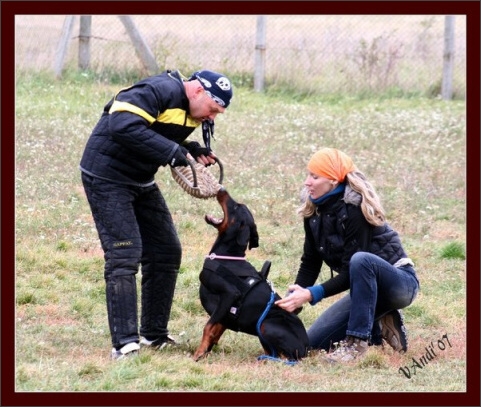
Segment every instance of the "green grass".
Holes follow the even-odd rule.
[[[409,255],[416,264],[422,288],[417,299],[405,312],[411,347],[406,355],[393,354],[390,349],[374,350],[368,358],[350,367],[325,365],[316,352],[295,367],[255,360],[262,350],[256,337],[228,331],[208,358],[196,363],[190,357],[199,342],[207,316],[198,299],[198,272],[216,234],[203,220],[204,213],[221,214],[217,201],[192,199],[172,180],[169,169],[160,168],[157,179],[174,217],[183,247],[183,261],[178,281],[169,329],[181,341],[179,347],[158,353],[146,349],[139,357],[118,364],[109,360],[110,344],[104,296],[103,259],[93,221],[82,189],[78,165],[83,147],[105,104],[118,87],[88,76],[73,76],[57,82],[44,75],[18,76],[16,86],[16,144],[15,205],[16,249],[15,282],[16,322],[15,385],[18,392],[124,392],[216,392],[225,391],[248,392],[466,392],[466,262],[464,254],[466,226],[466,107],[463,101],[446,102],[428,98],[390,99],[368,99],[315,95],[292,98],[287,92],[260,94],[238,86],[230,109],[216,120],[215,151],[225,165],[224,184],[235,199],[247,203],[256,218],[261,246],[247,254],[250,260],[259,270],[265,260],[272,260],[271,279],[281,296],[295,277],[302,249],[303,235],[302,223],[295,212],[305,174],[306,160],[323,145],[345,150],[374,183],[382,197],[389,221],[400,233]],[[409,380],[398,370],[424,354],[426,346],[448,333],[452,345]],[[338,296],[324,300],[315,307],[307,306],[300,315],[307,327]],[[322,279],[329,279],[329,270],[322,270]],[[199,131],[192,138],[202,140]]]
[[[455,241],[449,243],[441,249],[441,256],[442,258],[453,259],[460,259],[464,260],[466,258],[465,251],[463,244],[459,242]]]

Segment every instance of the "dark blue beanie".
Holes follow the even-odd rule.
[[[230,80],[225,76],[223,74],[208,70],[196,71],[198,72],[193,73],[189,80],[197,79],[201,84],[205,90],[209,97],[211,97],[216,103],[225,108],[227,108],[233,96],[232,86]]]

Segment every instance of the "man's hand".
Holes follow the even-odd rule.
[[[179,146],[179,147],[176,151],[170,163],[170,166],[174,167],[183,166],[188,166],[189,164],[188,160],[192,160],[193,158],[192,157],[186,148],[182,146]]]
[[[195,160],[200,163],[206,166],[210,165],[215,164],[215,154],[209,148],[203,147],[196,141],[192,141],[184,145]]]

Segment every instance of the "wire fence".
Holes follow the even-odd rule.
[[[293,88],[331,93],[398,91],[404,94],[428,94],[436,97],[441,91],[446,40],[444,15],[267,15],[265,19],[265,38],[263,54],[265,59],[264,79],[267,87],[273,87],[287,84]],[[197,69],[212,69],[253,82],[258,47],[258,15],[133,15],[132,21],[150,49],[159,69],[179,69],[186,75]],[[90,54],[88,66],[79,66],[79,44],[82,39],[79,33],[79,16],[73,16],[73,28],[67,42],[64,69],[87,69],[99,74],[132,71],[142,76],[149,74],[139,58],[130,36],[118,15],[93,15],[89,34]],[[53,70],[66,19],[66,15],[15,15],[15,50],[17,70]],[[457,14],[454,18],[452,84],[454,97],[466,97],[466,16]]]

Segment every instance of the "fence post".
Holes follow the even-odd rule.
[[[69,43],[72,33],[75,20],[74,15],[69,15],[65,17],[62,29],[61,37],[55,53],[54,69],[54,73],[57,78],[61,77],[64,61],[68,48]]]
[[[441,92],[443,100],[451,100],[453,93],[452,86],[453,76],[454,54],[454,35],[455,17],[451,15],[445,16],[444,44],[443,72],[442,81],[442,87]]]
[[[141,34],[137,29],[134,22],[130,16],[119,16],[119,18],[123,24],[126,29],[129,36],[135,48],[135,52],[140,59],[145,69],[151,74],[157,73],[159,69],[154,56]]]
[[[265,68],[266,40],[266,16],[258,16],[257,19],[256,40],[255,51],[255,61],[254,84],[254,90],[259,92],[264,90]]]
[[[90,65],[90,47],[91,29],[91,25],[92,17],[90,14],[85,16],[80,16],[79,41],[79,60],[78,64],[80,69],[83,70],[88,69]]]

